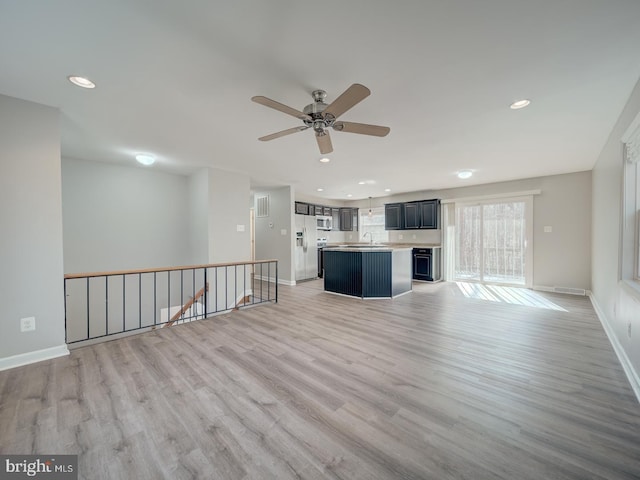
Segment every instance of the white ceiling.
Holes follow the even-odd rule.
[[[133,164],[134,152],[152,152],[159,160],[152,168],[187,173],[204,166],[248,173],[254,186],[291,184],[302,194],[335,199],[378,197],[389,187],[393,193],[442,188],[591,169],[640,74],[640,0],[424,0],[374,1],[241,0],[230,2],[203,0],[70,0],[28,1],[0,0],[0,93],[56,107],[61,109],[62,153],[65,157]],[[390,126],[391,134],[382,138],[331,131],[334,150],[329,164],[323,164],[311,129],[265,143],[256,138],[302,124],[297,119],[250,101],[253,95],[263,95],[300,110],[310,102],[313,89],[326,89],[329,103],[356,81],[369,87],[373,94],[342,116],[342,120]],[[91,91],[74,87],[65,78],[72,74],[87,76],[98,85]],[[522,110],[509,110],[510,102],[529,97],[532,106]],[[462,168],[476,171],[471,180],[459,180],[454,174]]]

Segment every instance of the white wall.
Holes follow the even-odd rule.
[[[195,264],[204,264],[208,263],[208,218],[209,206],[208,202],[209,196],[209,174],[208,169],[203,169],[189,176],[189,221],[190,233],[189,238],[190,242],[191,258],[190,263]]]
[[[620,269],[620,236],[622,229],[621,221],[623,157],[621,138],[640,110],[640,83],[633,91],[606,144],[601,153],[593,170],[593,246],[592,251],[593,273],[592,281],[593,301],[614,345],[618,350],[618,355],[632,380],[636,393],[640,400],[640,294],[635,293],[621,282]],[[631,325],[631,336],[629,336],[629,325]]]
[[[63,270],[59,113],[56,109],[0,95],[0,223],[2,231],[0,238],[0,306],[0,369],[29,361],[41,359],[66,353],[64,333]],[[19,318],[36,317],[36,331],[20,333]]]
[[[250,180],[248,176],[219,170],[210,169],[208,178],[209,188],[209,263],[244,261],[250,261],[250,205]],[[238,227],[243,228],[243,231],[239,231]]]
[[[64,264],[66,273],[148,268],[183,265],[194,263],[191,253],[190,226],[189,180],[186,176],[170,174],[149,168],[116,165],[64,158],[62,162],[62,201],[64,236]]]
[[[255,217],[256,260],[277,259],[279,263],[279,281],[289,284],[295,283],[295,267],[293,258],[294,244],[294,219],[293,214],[294,196],[291,186],[273,189],[267,189],[254,192],[254,197],[268,194],[270,209],[268,217]],[[281,235],[284,229],[285,234]]]

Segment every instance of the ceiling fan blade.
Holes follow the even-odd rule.
[[[301,127],[296,127],[285,130],[275,133],[261,137],[257,140],[264,141],[268,141],[301,131],[305,130],[310,127],[304,126],[299,126]]]
[[[257,103],[274,109],[295,117],[302,120],[312,120],[310,116],[300,111],[268,98],[263,96],[254,96],[251,100]]]
[[[390,131],[389,127],[350,122],[337,122],[333,124],[333,128],[337,131],[383,137],[387,135]]]
[[[316,138],[321,154],[327,154],[332,152],[333,150],[331,139],[328,131],[325,131],[321,133],[316,132]]]
[[[370,95],[370,90],[366,87],[360,84],[353,84],[329,105],[324,111],[324,115],[330,114],[335,118],[337,118],[345,112]]]

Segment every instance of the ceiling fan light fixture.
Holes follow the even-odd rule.
[[[87,89],[92,89],[96,87],[95,83],[85,77],[73,75],[71,75],[66,78],[70,81],[70,82],[79,87]]]
[[[513,102],[510,106],[510,108],[514,110],[521,109],[526,107],[530,105],[531,101],[527,99],[523,99]]]
[[[462,170],[457,173],[458,178],[462,179],[466,179],[470,178],[473,174],[474,173],[470,170]]]

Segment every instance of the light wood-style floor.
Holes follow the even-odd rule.
[[[413,293],[393,300],[358,300],[323,293],[321,281],[279,288],[281,302],[75,350],[67,357],[1,372],[0,453],[79,454],[80,479],[491,479],[640,479],[640,408],[587,297],[542,294],[567,312],[467,298],[455,284],[417,284]]]

